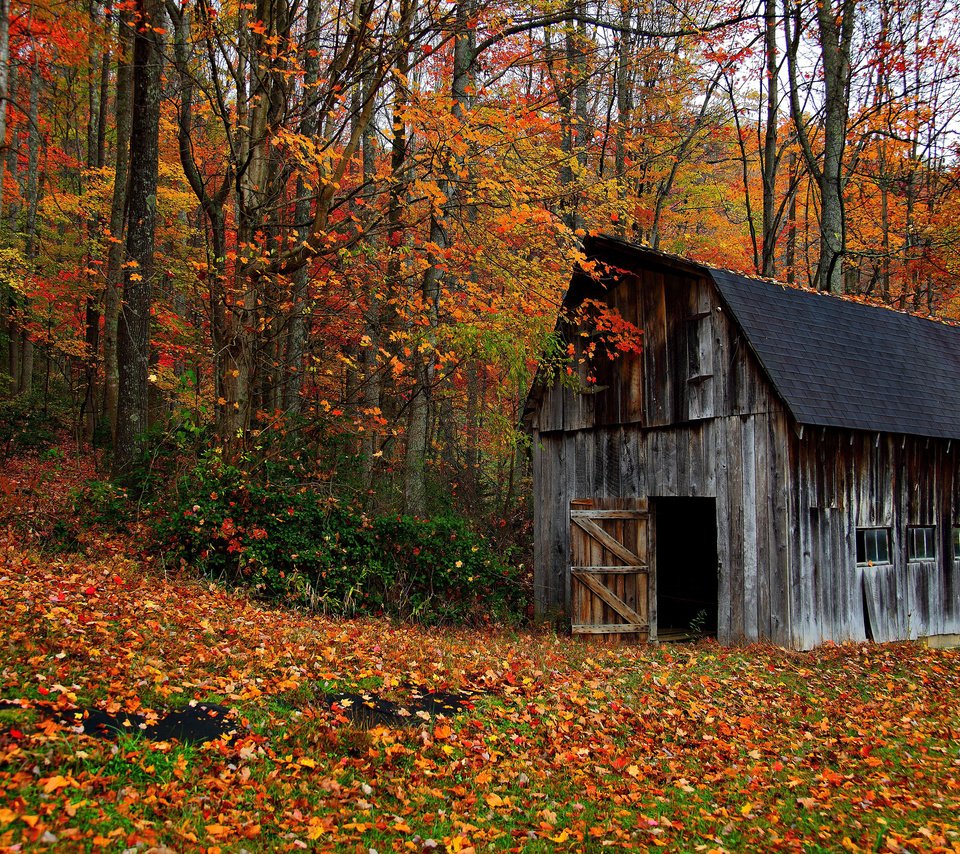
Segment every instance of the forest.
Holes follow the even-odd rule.
[[[567,353],[554,333],[558,307],[586,232],[606,232],[707,263],[927,314],[951,316],[958,283],[958,8],[951,0],[724,2],[710,0],[640,0],[507,3],[478,0],[290,0],[86,3],[11,0],[0,12],[0,282],[3,310],[0,373],[8,423],[55,411],[77,439],[104,451],[104,470],[122,476],[171,439],[219,448],[225,460],[295,461],[304,479],[367,507],[424,516],[449,507],[473,519],[513,524],[523,497],[526,453],[518,417],[539,361],[563,373]]]
[[[602,232],[710,264],[926,315],[951,316],[958,288],[960,7],[951,0],[897,0],[889,4],[675,0],[510,4],[477,0],[266,0],[237,4],[138,2],[46,5],[15,0],[0,13],[0,306],[0,438],[6,455],[66,437],[97,469],[76,496],[77,525],[143,523],[171,563],[332,613],[382,613],[457,621],[522,612],[530,570],[530,441],[520,419],[535,374],[577,384],[583,374],[557,311],[587,234]],[[609,357],[643,347],[638,330],[614,312],[585,307]]]

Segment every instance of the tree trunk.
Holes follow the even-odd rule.
[[[420,295],[426,322],[424,335],[413,350],[414,383],[408,408],[406,453],[404,471],[404,510],[411,515],[426,514],[426,483],[425,479],[436,356],[435,347],[435,332],[439,319],[439,309],[443,274],[440,266],[444,260],[440,255],[448,244],[448,229],[457,201],[452,172],[447,171],[439,183],[439,190],[445,200],[439,213],[434,211],[430,224],[430,239],[433,250],[430,265],[423,274]],[[473,8],[472,0],[459,0],[456,10],[451,112],[456,119],[462,120],[467,107],[475,52],[474,32],[468,25]]]
[[[131,152],[129,164],[129,195],[127,216],[126,267],[124,278],[124,302],[118,325],[118,352],[119,374],[117,429],[114,466],[117,473],[127,472],[135,460],[140,438],[147,426],[149,413],[148,377],[150,330],[151,288],[156,211],[162,57],[160,38],[157,28],[162,27],[162,8],[156,0],[137,0],[137,19],[133,50],[133,112],[131,128]]]
[[[103,413],[114,441],[116,436],[117,398],[119,379],[117,356],[117,331],[120,302],[120,288],[122,273],[124,223],[127,194],[128,167],[130,152],[130,132],[132,117],[132,68],[130,61],[132,30],[130,12],[118,11],[119,50],[117,57],[115,120],[117,138],[115,158],[115,171],[110,220],[110,248],[108,253],[104,315],[104,392]]]
[[[820,0],[817,5],[817,21],[824,93],[822,112],[822,159],[815,154],[806,126],[799,91],[797,63],[801,32],[801,18],[799,6],[789,9],[790,0],[785,0],[784,20],[786,29],[791,111],[801,149],[809,171],[816,179],[820,193],[820,255],[817,267],[817,287],[821,290],[840,294],[843,289],[843,258],[845,250],[845,218],[843,194],[845,185],[844,165],[843,161],[848,120],[848,103],[851,75],[850,59],[856,12],[857,0],[840,0],[838,7],[832,0]]]
[[[796,154],[791,153],[789,160],[789,172],[791,181],[786,226],[787,231],[784,262],[786,269],[786,279],[788,284],[795,285],[796,281],[796,253],[797,231],[797,195],[799,187],[798,168],[798,159]]]
[[[585,58],[585,25],[567,22],[564,45],[566,61],[564,85],[558,93],[558,103],[561,115],[561,147],[564,157],[564,165],[560,171],[560,181],[564,195],[563,204],[566,210],[563,221],[572,232],[580,232],[585,224],[580,208],[580,196],[577,186],[582,179],[587,161],[587,128],[588,124]],[[575,0],[572,9],[579,20],[584,12],[582,0]]]
[[[102,168],[106,162],[106,140],[107,118],[109,110],[109,92],[111,51],[109,46],[110,42],[110,16],[105,14],[104,18],[103,33],[105,46],[102,52],[101,59],[97,127],[96,160],[98,167]]]
[[[763,276],[773,278],[776,274],[776,247],[779,228],[779,215],[776,202],[776,185],[779,159],[778,146],[778,123],[779,119],[778,104],[779,95],[778,78],[779,73],[777,39],[777,0],[765,0],[765,31],[764,35],[767,93],[766,125],[761,163],[763,192],[762,203],[762,254],[760,272]]]
[[[361,473],[363,488],[366,492],[372,488],[374,468],[379,450],[379,431],[373,426],[380,413],[382,388],[380,368],[382,283],[374,277],[367,285],[367,305],[364,315],[364,329],[365,339],[361,343],[361,360],[363,375],[362,402],[363,411],[362,416],[366,424],[361,447]],[[364,135],[362,145],[362,164],[364,185],[376,179],[376,153],[374,143],[374,129],[372,125]],[[370,240],[372,246],[377,246],[379,242],[372,234]]]
[[[34,57],[31,74],[29,115],[28,160],[27,166],[26,195],[27,211],[25,241],[25,254],[29,264],[33,265],[37,254],[37,213],[40,193],[39,174],[40,133],[39,128],[39,99],[41,84],[38,59]],[[20,392],[30,393],[33,383],[34,343],[24,328],[20,334],[20,374],[17,387]]]
[[[10,9],[10,0],[0,0],[0,145],[5,145],[7,132],[7,102],[12,93],[10,89],[9,27]],[[4,159],[0,156],[0,218],[2,218],[3,206]]]
[[[631,129],[633,106],[633,91],[630,70],[630,62],[632,41],[628,30],[632,15],[632,0],[623,3],[620,22],[624,32],[620,33],[617,48],[616,83],[617,111],[617,122],[614,145],[615,177],[618,183],[618,194],[622,202],[629,196],[629,183],[626,177],[626,142]],[[618,236],[626,237],[628,230],[633,230],[632,214],[628,217],[621,214],[616,224],[615,230]]]
[[[87,133],[88,137],[87,154],[87,166],[90,170],[103,168],[104,163],[104,129],[105,118],[104,103],[107,97],[107,86],[109,63],[109,51],[106,47],[98,54],[91,37],[89,53],[91,84],[89,88]],[[98,418],[98,392],[101,308],[99,294],[88,293],[85,306],[85,396],[81,407],[84,417],[84,428],[86,437],[89,441],[93,440]],[[91,213],[87,218],[87,246],[91,247],[100,234],[102,223],[99,213]],[[97,3],[93,1],[90,6],[90,29],[92,34],[96,26]],[[99,88],[98,99],[94,98],[93,74],[99,68]],[[88,269],[92,259],[88,257]],[[104,37],[110,33],[106,29]]]
[[[283,408],[287,414],[295,416],[301,414],[302,404],[301,397],[307,341],[306,295],[308,290],[309,266],[304,264],[293,276],[293,306],[287,342],[284,368],[288,373],[283,379]],[[300,133],[309,138],[315,132],[318,121],[316,98],[310,93],[315,90],[320,68],[319,33],[320,0],[308,0],[306,15],[304,85],[305,92],[302,118],[300,124]],[[301,242],[308,238],[311,203],[303,178],[299,175],[296,186],[297,198],[295,220],[301,224],[298,236]]]
[[[6,153],[5,161],[7,174],[11,174],[16,182],[19,182],[18,169],[18,136],[15,129],[10,135],[9,146]],[[7,227],[10,232],[16,231],[17,220],[19,215],[19,207],[16,198],[8,200],[4,197],[4,202],[6,206],[6,213]],[[18,76],[16,66],[11,66],[9,70],[8,91],[8,101],[12,101],[16,96],[18,85],[22,88],[22,74]]]

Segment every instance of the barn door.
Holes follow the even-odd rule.
[[[650,516],[646,509],[646,501],[615,499],[582,499],[571,502],[570,518],[571,546],[571,608],[572,630],[573,634],[606,636],[610,642],[645,641],[650,638],[651,577],[648,560],[650,531]]]

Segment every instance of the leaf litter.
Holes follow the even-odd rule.
[[[738,850],[960,851],[960,653],[912,644],[825,646],[805,654],[764,646],[590,647],[552,633],[426,628],[371,619],[340,621],[270,606],[158,565],[137,549],[143,533],[127,536],[80,530],[77,551],[49,550],[24,520],[43,519],[66,485],[89,476],[88,461],[64,459],[46,489],[31,492],[29,515],[9,492],[0,511],[0,697],[0,840],[9,850],[225,851],[286,850],[371,851]],[[205,706],[230,730],[210,741],[192,742],[175,733],[155,742],[143,734],[173,711]],[[77,731],[76,710],[121,723],[110,741]]]

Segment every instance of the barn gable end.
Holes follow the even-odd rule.
[[[854,322],[847,303],[717,271],[605,237],[588,240],[587,252],[607,270],[600,284],[578,272],[567,295],[568,309],[587,297],[604,301],[643,331],[642,351],[595,365],[596,383],[577,389],[568,384],[543,383],[531,393],[526,419],[534,438],[535,604],[539,613],[584,608],[584,555],[571,555],[571,506],[608,506],[610,501],[639,502],[649,510],[649,635],[652,640],[685,621],[704,624],[725,644],[763,639],[802,649],[827,640],[883,640],[960,632],[960,566],[954,556],[960,486],[949,438],[960,432],[960,394],[941,406],[911,404],[910,395],[923,397],[924,375],[944,346],[957,361],[957,378],[932,378],[929,392],[937,399],[960,389],[960,334],[952,328],[856,304]],[[907,346],[925,353],[909,371],[896,371],[897,353],[878,354],[870,322],[878,316],[890,347]],[[824,347],[837,358],[858,350],[858,335],[874,348],[848,372],[834,363],[820,371]],[[887,541],[887,562],[865,560],[863,537]],[[592,609],[596,622],[617,620],[617,612],[595,598]],[[567,337],[579,353],[590,330],[574,330]],[[876,403],[887,388],[899,395],[899,408]],[[825,326],[803,347],[811,326],[803,311]],[[586,580],[622,586],[619,576],[601,574]]]

